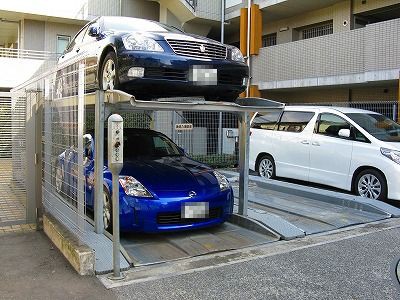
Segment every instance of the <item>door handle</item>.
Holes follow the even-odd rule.
[[[302,140],[301,143],[304,144],[309,144],[311,143],[307,140]]]
[[[320,143],[318,142],[312,142],[312,145],[316,146],[320,146]]]
[[[76,52],[79,52],[80,50],[80,48],[76,49]]]

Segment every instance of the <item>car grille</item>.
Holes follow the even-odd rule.
[[[187,72],[188,71],[175,69],[167,68],[161,69],[163,68],[159,68],[147,67],[149,68],[145,68],[145,72],[144,76],[145,78],[160,79],[175,80],[186,81],[187,79]]]
[[[226,59],[227,55],[227,49],[225,46],[217,44],[205,43],[194,41],[189,41],[168,39],[167,41],[175,53],[179,55],[199,58],[218,59]],[[202,53],[201,48],[203,48],[203,52]]]
[[[218,76],[218,84],[223,84],[236,85],[241,86],[243,82],[243,77],[239,76],[235,74],[227,74],[219,73]]]
[[[209,216],[208,218],[190,219],[182,219],[181,216],[181,212],[163,213],[159,213],[157,216],[157,223],[161,225],[181,224],[202,222],[213,219],[220,218],[222,214],[222,209],[223,208],[220,207],[216,208],[210,208],[209,212]]]

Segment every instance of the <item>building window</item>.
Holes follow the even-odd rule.
[[[277,33],[273,33],[265,35],[262,38],[262,47],[266,47],[273,46],[277,44]]]
[[[331,19],[331,21],[324,23],[320,23],[306,28],[302,30],[302,39],[307,39],[326,35],[331,34],[333,34],[333,22]]]
[[[57,54],[61,55],[65,50],[70,42],[71,37],[70,36],[62,35],[57,35],[57,50],[56,48]]]

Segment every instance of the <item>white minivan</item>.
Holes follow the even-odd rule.
[[[266,178],[283,177],[295,179],[327,185],[354,192],[357,195],[369,198],[383,200],[389,199],[400,200],[400,125],[385,116],[374,112],[358,109],[338,107],[288,106],[281,112],[273,112],[264,114],[256,113],[252,118],[250,142],[250,169],[257,171],[259,175]]]

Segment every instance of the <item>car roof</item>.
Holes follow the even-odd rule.
[[[372,111],[354,108],[349,107],[329,106],[323,106],[303,105],[304,106],[296,105],[287,105],[289,106],[285,106],[285,110],[294,110],[299,111],[306,110],[304,111],[326,110],[324,111],[334,110],[345,114],[350,113],[362,113],[375,114],[379,114],[377,113]]]

